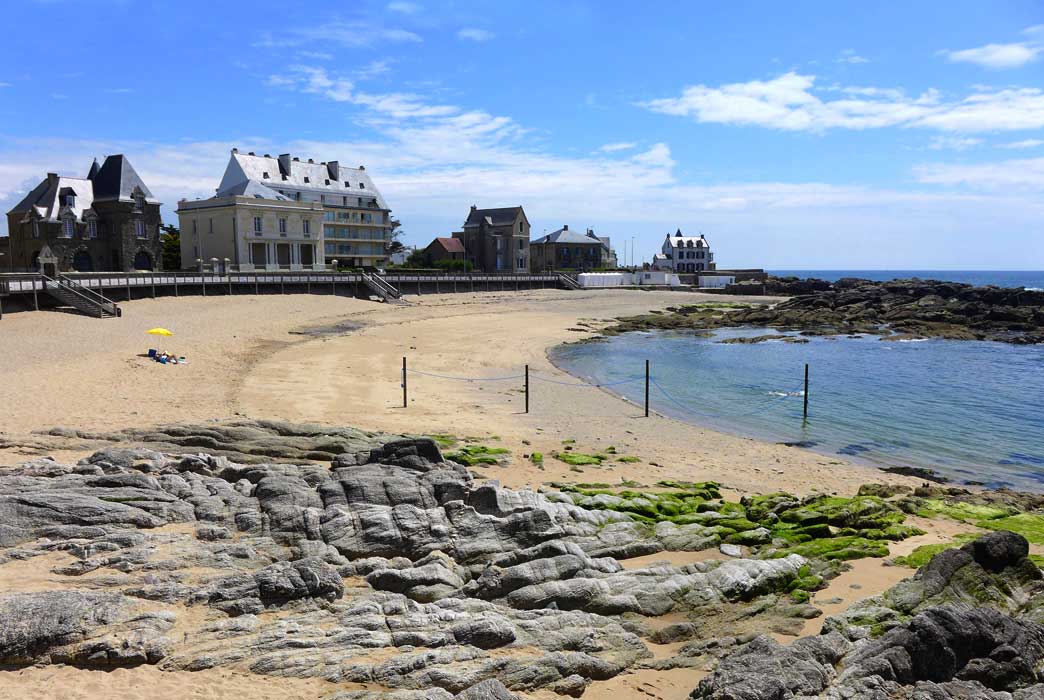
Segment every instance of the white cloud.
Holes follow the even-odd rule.
[[[303,46],[311,47],[317,44],[334,44],[347,48],[363,48],[387,42],[396,43],[419,43],[423,40],[418,34],[401,28],[390,27],[364,20],[334,21],[287,29],[276,33],[266,32],[254,46],[270,48],[297,48]]]
[[[992,163],[970,164],[927,164],[919,166],[915,169],[915,174],[919,182],[952,186],[962,185],[981,190],[1001,192],[1023,191],[1032,192],[1044,191],[1044,158],[1033,158],[1001,161]]]
[[[618,151],[630,150],[637,147],[638,144],[633,142],[618,142],[614,143],[609,143],[603,145],[597,149],[600,152],[607,153],[620,152]]]
[[[953,150],[962,151],[983,143],[982,139],[969,137],[949,136],[933,136],[928,148],[934,150]]]
[[[821,131],[834,128],[861,129],[890,127],[927,128],[951,132],[977,132],[1044,128],[1044,92],[1037,88],[1009,88],[997,90],[979,90],[959,100],[944,100],[937,90],[927,90],[914,98],[892,88],[833,86],[821,89],[815,87],[815,76],[790,72],[768,80],[756,80],[713,87],[701,84],[685,88],[679,97],[652,100],[639,105],[663,114],[691,117],[699,122],[757,126],[792,131]],[[824,93],[840,92],[845,96],[830,100]]]
[[[496,37],[494,33],[480,28],[462,28],[457,33],[458,39],[467,40],[478,42],[483,42],[491,40]]]
[[[838,63],[857,64],[864,64],[869,62],[869,59],[857,54],[854,49],[844,49],[836,60]]]
[[[131,94],[135,92],[133,88],[121,87],[115,88],[109,88],[105,89],[105,92],[111,94]]]
[[[301,50],[296,52],[297,57],[303,59],[308,59],[322,61],[329,61],[333,59],[334,55],[328,52],[309,50]]]
[[[409,15],[414,14],[421,9],[420,5],[412,2],[400,1],[390,2],[387,6],[388,11]]]
[[[1039,147],[1044,145],[1044,140],[1038,139],[1027,139],[1019,141],[1000,144],[998,147],[1006,149],[1029,149]]]
[[[1044,47],[1027,43],[991,44],[980,47],[954,51],[943,51],[944,55],[952,62],[972,63],[988,69],[996,69],[1017,68],[1035,60],[1044,49]]]
[[[11,83],[5,82],[0,81],[0,88],[6,88],[11,87]]]
[[[355,77],[361,80],[367,80],[388,73],[391,69],[389,60],[373,60],[361,69],[354,71]]]

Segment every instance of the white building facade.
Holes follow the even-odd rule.
[[[323,270],[323,207],[320,203],[295,201],[255,182],[249,181],[217,193],[215,197],[202,200],[181,200],[177,209],[181,239],[182,267],[186,269],[213,268],[222,270],[229,266],[245,271],[306,270]]]
[[[668,234],[662,246],[661,253],[654,256],[652,266],[653,270],[664,270],[679,273],[696,273],[715,269],[714,257],[709,244],[704,236],[684,236],[679,228],[674,235]]]
[[[386,248],[392,234],[390,210],[363,166],[352,168],[341,166],[337,161],[317,162],[309,158],[305,161],[286,153],[275,157],[266,154],[242,153],[234,149],[218,190],[225,191],[247,181],[256,182],[295,202],[318,203],[322,210],[322,230],[323,244],[320,254],[327,264],[337,259],[339,267],[383,267],[388,259]]]

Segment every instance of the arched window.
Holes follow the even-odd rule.
[[[135,256],[134,261],[134,270],[142,270],[151,271],[153,268],[151,256],[145,251],[138,251]]]
[[[79,250],[74,256],[72,260],[72,266],[75,271],[82,272],[89,272],[93,271],[93,261],[91,256],[86,250]]]
[[[70,216],[64,218],[62,222],[62,237],[71,238],[75,235],[75,220]]]

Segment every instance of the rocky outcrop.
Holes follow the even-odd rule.
[[[1011,288],[983,287],[940,281],[912,279],[877,282],[861,279],[844,279],[831,283],[815,280],[770,280],[765,291],[791,297],[777,304],[730,309],[698,305],[670,309],[671,313],[625,318],[606,331],[610,333],[657,328],[701,330],[743,326],[795,330],[814,335],[866,333],[895,338],[987,339],[1020,344],[1044,343],[1044,292]]]
[[[936,699],[961,698],[1034,698],[1044,695],[1037,669],[1044,660],[1044,629],[1039,608],[1044,588],[1041,571],[1027,559],[1027,540],[1011,532],[989,533],[958,549],[947,550],[935,556],[918,574],[878,597],[866,599],[839,616],[826,620],[823,636],[801,639],[787,648],[764,636],[723,659],[715,672],[702,681],[691,697],[739,700],[802,698]]]

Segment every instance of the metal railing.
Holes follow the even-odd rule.
[[[60,301],[65,301],[76,308],[87,313],[96,313],[100,318],[106,315],[121,316],[120,308],[113,302],[79,284],[60,277],[54,278],[41,274],[45,290],[51,293],[58,289],[58,294],[52,294]]]

